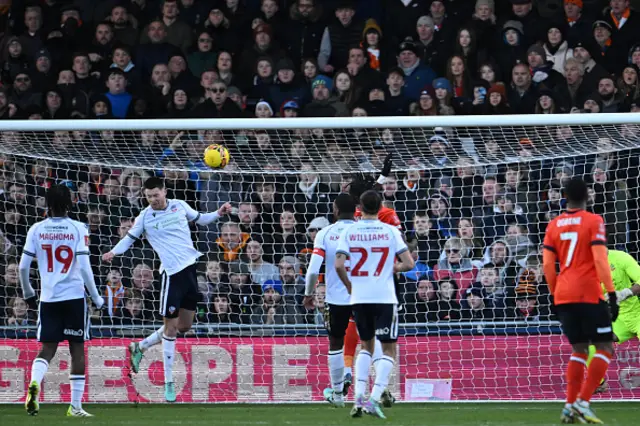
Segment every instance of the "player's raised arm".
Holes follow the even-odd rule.
[[[81,277],[93,303],[99,309],[103,306],[104,302],[97,289],[93,272],[90,260],[90,251],[87,243],[89,239],[88,231],[86,227],[82,227],[81,231],[81,237],[78,242],[76,248],[76,254]]]
[[[103,254],[102,259],[105,262],[110,263],[115,256],[123,254],[130,248],[132,244],[140,239],[144,232],[144,217],[146,213],[146,208],[138,216],[129,232],[107,253]]]
[[[232,207],[230,203],[226,203],[221,206],[216,212],[206,213],[200,213],[195,210],[185,202],[179,199],[180,204],[186,209],[187,218],[190,222],[194,222],[198,225],[205,226],[218,220],[219,218],[228,214],[232,211]]]
[[[33,237],[35,226],[33,226],[28,232],[19,265],[19,277],[25,301],[32,307],[36,306],[35,304],[36,294],[31,284],[29,275],[32,261],[36,256],[35,245],[33,241]]]

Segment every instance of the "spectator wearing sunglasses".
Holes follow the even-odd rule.
[[[469,247],[458,237],[451,237],[446,242],[444,246],[445,258],[439,261],[434,268],[433,278],[437,281],[448,278],[454,281],[458,287],[460,298],[464,297],[465,291],[475,282],[478,271],[477,267],[473,265],[469,257],[470,253]]]
[[[241,118],[243,113],[239,106],[230,98],[228,97],[227,86],[223,81],[217,81],[205,89],[205,101],[197,106],[194,112],[194,116],[200,118]]]
[[[29,107],[34,105],[40,107],[41,105],[42,95],[33,91],[31,78],[29,73],[25,71],[17,73],[14,79],[12,89],[10,96],[10,103],[14,104],[20,110],[25,110]]]

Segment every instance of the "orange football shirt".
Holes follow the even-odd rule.
[[[402,232],[402,226],[399,218],[395,210],[386,207],[382,207],[378,213],[378,220],[384,223],[391,225],[395,227]],[[355,217],[357,221],[362,215],[360,208],[356,208]]]
[[[596,271],[595,260],[591,249],[593,245],[607,245],[607,240],[604,222],[600,216],[583,210],[572,210],[564,213],[552,220],[547,227],[543,244],[543,248],[556,254],[560,267],[560,272],[557,277],[556,287],[553,295],[555,304],[582,303],[591,303],[595,304],[604,299],[600,279]]]

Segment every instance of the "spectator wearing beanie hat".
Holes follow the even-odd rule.
[[[578,40],[573,43],[572,46],[574,58],[580,62],[584,69],[583,81],[588,93],[597,89],[598,81],[603,77],[611,74],[600,64],[595,61],[598,59],[598,48],[592,37],[584,40]]]
[[[553,63],[547,59],[545,48],[538,44],[534,44],[527,50],[527,61],[529,65],[532,77],[532,80],[535,86],[543,85],[550,89],[552,89],[563,82],[563,75],[555,70],[553,67]]]
[[[564,0],[564,13],[568,27],[566,35],[567,41],[571,44],[579,40],[584,40],[591,37],[593,20],[586,16],[583,12],[584,5],[583,0]]]
[[[394,62],[390,57],[390,53],[386,39],[383,39],[382,31],[377,22],[373,19],[368,19],[365,24],[365,27],[363,31],[361,46],[365,51],[368,58],[367,62],[370,68],[377,71],[383,71],[389,69],[389,64]]]
[[[308,117],[327,117],[348,116],[348,109],[344,103],[339,101],[338,98],[330,96],[330,80],[323,76],[319,76],[312,82],[312,88],[313,100],[303,108],[303,116]]]
[[[474,13],[469,24],[476,34],[476,45],[481,49],[489,49],[493,47],[495,43],[496,34],[498,29],[497,24],[497,18],[495,14],[495,4],[494,0],[476,0]]]
[[[435,92],[435,101],[437,105],[438,115],[455,115],[454,109],[452,105],[453,95],[451,84],[446,78],[441,77],[433,80],[433,88]]]
[[[41,104],[43,105],[42,114],[41,113],[43,119],[69,119],[69,111],[67,111],[64,105],[62,92],[55,86],[54,86],[43,92],[43,98]]]
[[[34,90],[41,92],[55,83],[57,76],[53,67],[50,54],[48,50],[43,48],[36,53],[35,58],[35,65],[32,73],[33,83]]]
[[[567,26],[566,23],[550,23],[547,28],[546,37],[543,45],[546,55],[546,60],[553,62],[553,69],[564,76],[564,65],[567,58],[573,57],[573,52],[566,39]]]
[[[9,38],[4,46],[4,50],[2,53],[0,63],[2,63],[1,74],[2,81],[7,82],[13,80],[18,73],[22,71],[27,71],[29,68],[29,59],[23,51],[23,47],[22,44],[17,36],[11,36]]]
[[[335,18],[331,19],[329,24],[325,29],[323,34],[318,57],[318,63],[322,72],[327,73],[333,73],[336,69],[346,68],[349,48],[358,45],[362,37],[362,32],[364,28],[364,23],[355,18],[355,8],[353,0],[339,0],[335,10]]]
[[[400,45],[398,49],[398,65],[405,75],[405,94],[409,100],[416,100],[419,98],[421,89],[426,85],[431,84],[436,76],[435,72],[429,66],[422,64],[419,55],[420,51],[415,43],[411,38],[407,38]]]
[[[433,116],[438,115],[436,98],[435,95],[435,91],[431,85],[427,85],[421,92],[418,101],[411,105],[411,115],[420,116]]]
[[[276,65],[276,82],[268,88],[268,94],[267,99],[271,105],[282,105],[286,100],[295,99],[302,105],[306,104],[309,100],[310,96],[309,89],[303,80],[296,75],[296,68],[292,60],[288,58],[283,58],[278,61]]]
[[[594,58],[597,62],[601,63],[609,73],[614,74],[619,73],[627,62],[627,53],[629,47],[617,41],[612,35],[614,30],[611,24],[605,20],[598,20],[593,23],[593,39],[596,43],[595,47]]]
[[[239,62],[244,70],[243,77],[245,81],[250,79],[257,64],[257,59],[263,57],[270,57],[275,63],[284,56],[284,52],[278,47],[273,39],[273,32],[271,27],[267,24],[259,24],[253,31],[253,37],[254,43],[243,51]]]
[[[485,102],[485,106],[484,113],[488,115],[506,115],[512,113],[508,105],[507,98],[506,88],[503,83],[499,82],[492,85],[487,92],[487,98]]]
[[[522,61],[526,58],[526,46],[524,36],[524,30],[521,22],[514,20],[506,21],[502,28],[502,42],[497,50],[495,57],[498,67],[504,74],[508,74],[515,64]]]

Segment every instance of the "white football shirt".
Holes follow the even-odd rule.
[[[350,305],[350,296],[346,287],[339,278],[335,269],[335,258],[341,233],[348,227],[355,222],[352,220],[341,220],[320,230],[316,236],[314,243],[313,254],[324,257],[325,265],[326,303],[337,305]]]
[[[48,218],[35,224],[29,229],[23,253],[36,258],[41,281],[41,293],[40,300],[44,302],[56,302],[84,298],[85,294],[84,281],[81,276],[79,263],[76,256],[90,255],[88,245],[89,239],[87,225],[66,217],[59,218]]]
[[[172,275],[195,263],[202,254],[194,248],[189,222],[198,220],[200,213],[196,211],[185,202],[181,200],[172,199],[167,201],[167,207],[163,210],[154,210],[149,206],[141,211],[127,235],[136,240],[140,239],[144,235],[161,260],[160,272],[166,271],[168,275]]]
[[[345,254],[349,258],[350,266],[348,272],[352,285],[351,304],[370,304],[374,303],[391,304],[397,304],[398,302],[395,291],[393,268],[396,256],[409,249],[397,228],[377,220],[361,220],[351,225],[344,230],[340,237],[337,253]]]

